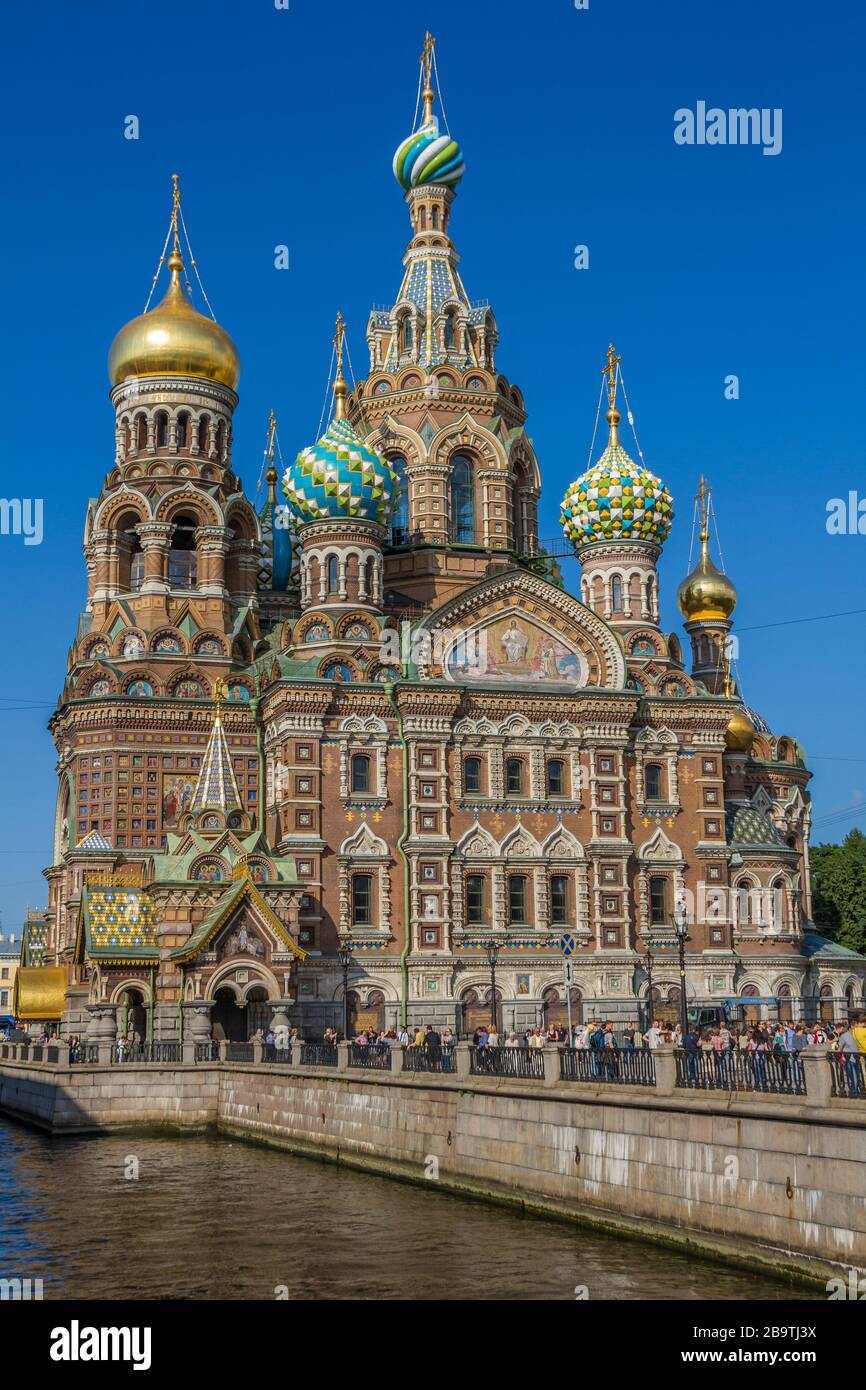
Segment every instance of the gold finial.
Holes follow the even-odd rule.
[[[706,547],[709,537],[709,509],[711,494],[711,489],[702,474],[700,480],[699,489],[696,495],[696,503],[699,510],[700,526],[699,538],[703,547]]]
[[[616,405],[617,385],[617,369],[622,357],[616,354],[614,346],[611,342],[608,349],[605,365],[602,370],[602,375],[607,377],[607,387],[609,406],[606,416],[610,429],[609,445],[618,445],[618,427],[621,417]]]
[[[172,177],[173,191],[170,228],[172,237],[172,250],[168,259],[168,266],[175,278],[185,266],[181,252],[179,228],[180,206],[181,201],[179,183],[179,175],[175,173]]]
[[[431,81],[433,57],[436,40],[429,31],[427,31],[420,61],[424,71],[424,88],[422,94],[424,105],[424,125],[430,124],[432,120],[432,106],[434,98],[434,93]]]
[[[274,464],[274,452],[276,421],[274,412],[272,408],[269,413],[268,440],[267,448],[268,460],[268,468],[266,474],[266,481],[268,485],[268,502],[272,504],[275,502],[275,488],[278,476]]]
[[[341,420],[345,418],[345,400],[347,392],[347,384],[342,373],[343,356],[345,333],[345,324],[341,312],[338,312],[336,322],[336,330],[333,342],[337,354],[336,375],[334,385],[335,411],[335,418]]]

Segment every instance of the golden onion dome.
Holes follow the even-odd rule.
[[[219,324],[196,311],[185,294],[181,280],[184,261],[176,247],[167,262],[171,277],[166,295],[155,308],[136,317],[119,330],[109,350],[108,369],[112,387],[131,377],[175,375],[199,378],[222,384],[235,391],[240,378],[240,359],[234,343],[229,335]]]
[[[729,618],[737,604],[737,594],[735,586],[727,576],[719,571],[710,559],[706,536],[701,536],[701,554],[697,565],[681,584],[678,593],[678,601],[681,612],[687,621],[723,621]]]
[[[728,724],[725,735],[727,751],[745,753],[750,750],[755,736],[755,728],[743,708],[737,707]]]

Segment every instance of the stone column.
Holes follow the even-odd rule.
[[[291,1066],[295,1069],[300,1069],[302,1066],[302,1051],[303,1043],[298,1039],[294,1039],[291,1045]]]
[[[404,1069],[405,1052],[402,1045],[396,1040],[392,1040],[390,1044],[390,1069],[392,1074],[402,1073]]]
[[[197,1000],[183,1001],[182,1007],[184,1015],[183,1042],[182,1048],[184,1065],[193,1065],[196,1060],[196,1049],[197,1045],[210,1043],[212,1034],[211,1029],[211,1012],[214,1006],[214,1000]]]
[[[118,1005],[105,1002],[87,1006],[90,1019],[87,1031],[87,1041],[96,1043],[98,1047],[98,1061],[101,1066],[111,1063],[111,1054],[117,1038],[117,1013]]]
[[[671,1096],[675,1093],[676,1085],[676,1049],[673,1044],[660,1044],[657,1048],[650,1050],[654,1060],[655,1070],[655,1087],[657,1095]]]
[[[561,1045],[547,1045],[542,1051],[542,1055],[544,1071],[544,1085],[547,1087],[559,1084],[561,1077],[561,1056],[565,1049]]]
[[[144,556],[144,578],[140,592],[165,594],[169,592],[167,569],[167,554],[169,542],[174,528],[170,523],[143,522],[135,528],[140,540]]]
[[[458,1077],[467,1078],[471,1075],[471,1044],[467,1041],[459,1041],[456,1046],[454,1052],[456,1063],[456,1073]]]
[[[348,1041],[340,1041],[337,1045],[337,1070],[343,1072],[349,1070],[349,1045]]]
[[[810,1106],[830,1106],[832,1097],[831,1090],[831,1075],[829,1057],[832,1050],[825,1044],[807,1046],[797,1055],[803,1066],[806,1085],[806,1101]]]

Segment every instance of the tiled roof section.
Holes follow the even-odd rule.
[[[191,805],[192,812],[196,814],[208,810],[216,810],[224,813],[241,808],[241,800],[219,714],[217,713],[207,748],[203,759]]]
[[[727,804],[726,809],[726,832],[728,845],[732,848],[741,850],[766,849],[789,852],[789,848],[768,816],[752,806]]]
[[[108,839],[95,830],[91,830],[75,846],[76,850],[90,850],[101,851],[112,850],[112,845]]]
[[[811,959],[825,960],[840,959],[849,959],[861,961],[865,958],[859,953],[838,943],[821,936],[815,931],[807,928],[804,932],[802,949],[804,954]]]
[[[157,925],[153,905],[150,899],[139,890],[120,888],[90,888],[85,890],[83,902],[88,950],[90,954],[115,955],[155,955],[157,950]]]

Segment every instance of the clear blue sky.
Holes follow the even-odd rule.
[[[114,455],[104,356],[118,326],[142,309],[165,235],[172,171],[181,172],[187,223],[212,306],[239,346],[243,364],[234,461],[249,490],[259,473],[268,407],[274,404],[286,453],[311,442],[319,419],[334,315],[344,311],[356,372],[365,372],[364,320],[371,304],[394,299],[409,221],[389,163],[411,126],[423,29],[436,33],[448,118],[468,161],[451,224],[470,297],[492,299],[500,327],[499,367],[524,390],[544,478],[541,534],[555,535],[561,492],[586,463],[603,355],[611,337],[618,346],[646,460],[672,487],[679,513],[661,565],[665,622],[676,625],[675,587],[687,568],[692,496],[702,470],[714,484],[726,566],[740,590],[741,652],[743,692],[777,732],[795,733],[810,754],[818,819],[866,802],[864,616],[791,626],[762,626],[866,606],[866,538],[826,535],[826,500],[865,487],[860,412],[864,381],[863,3],[735,0],[711,5],[669,0],[591,0],[588,12],[565,0],[436,0],[435,5],[292,0],[287,12],[264,0],[117,0],[74,6],[53,1],[6,15],[3,185],[2,496],[45,498],[45,542],[38,548],[0,537],[0,591],[3,613],[0,905],[7,930],[44,899],[55,801],[54,753],[44,725],[60,687],[86,584],[80,546],[86,497],[97,494]],[[673,142],[674,110],[697,104],[783,108],[783,153],[772,158],[751,147],[680,147]],[[820,826],[816,838],[837,838],[866,818],[858,808]],[[291,270],[274,270],[274,246],[290,246]],[[590,246],[590,270],[572,268],[577,243]],[[724,376],[739,375],[740,400],[724,400]],[[123,139],[124,117],[139,116],[140,140]]]

